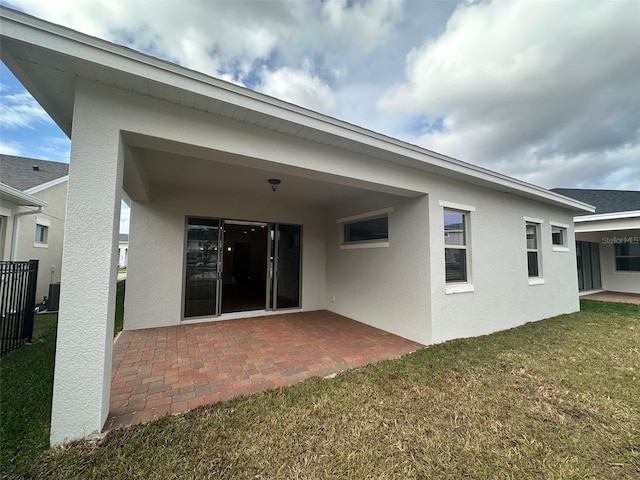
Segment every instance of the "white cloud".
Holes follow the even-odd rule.
[[[21,128],[33,128],[35,124],[45,122],[52,122],[48,115],[36,101],[26,91],[13,94],[4,94],[5,88],[3,88],[3,93],[0,97],[0,127],[8,129]]]
[[[640,96],[636,92],[640,77],[640,50],[637,46],[636,20],[640,15],[640,3],[631,1],[555,2],[464,1],[452,14],[455,2],[419,2],[340,0],[294,2],[282,1],[198,1],[164,2],[106,0],[4,1],[30,14],[191,68],[280,98],[511,175],[547,186],[585,186],[606,184],[614,187],[633,186],[635,169],[628,156],[640,143]],[[38,113],[16,110],[6,121],[38,121]]]
[[[459,7],[448,22],[446,31],[440,38],[426,41],[407,56],[406,80],[394,86],[380,99],[379,106],[383,111],[422,114],[426,127],[423,131],[406,137],[431,149],[490,167],[505,173],[540,181],[548,177],[541,172],[547,169],[566,171],[568,175],[555,181],[573,185],[572,176],[586,165],[602,164],[599,170],[613,168],[624,162],[624,151],[640,143],[640,96],[637,91],[640,80],[640,50],[638,46],[637,21],[640,16],[640,2],[483,2]]]
[[[0,153],[7,155],[20,156],[22,155],[21,146],[14,142],[5,142],[0,139]]]
[[[41,139],[40,150],[43,152],[47,159],[55,161],[64,161],[68,162],[70,157],[70,149],[71,143],[69,139],[65,137],[55,137],[49,136]]]
[[[312,110],[335,116],[337,109],[337,99],[329,86],[319,77],[314,75],[307,71],[286,67],[273,71],[265,71],[262,76],[262,83],[257,89],[266,94]]]

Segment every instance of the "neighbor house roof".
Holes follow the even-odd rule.
[[[2,183],[20,191],[31,193],[34,188],[60,179],[61,180],[68,176],[69,164],[57,162],[0,154],[0,178]]]
[[[119,242],[121,243],[128,242],[129,240],[129,234],[125,234],[121,233],[119,235]]]
[[[189,108],[278,132],[285,135],[442,176],[575,211],[592,212],[591,206],[536,186],[327,116],[147,55],[0,6],[0,38],[2,42],[1,57],[3,61],[67,135],[71,137],[76,80],[80,78],[158,99]]]
[[[571,198],[587,203],[596,207],[594,214],[598,215],[611,213],[635,211],[640,211],[640,191],[612,190],[588,189],[558,188],[554,188],[552,191]],[[590,214],[580,214],[584,216]]]

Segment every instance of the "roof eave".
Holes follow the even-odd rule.
[[[48,203],[33,196],[0,182],[0,198],[6,200],[21,206],[30,206],[47,207]]]
[[[602,214],[588,215],[579,216],[574,218],[574,223],[581,223],[585,222],[613,220],[620,219],[633,218],[640,217],[640,210],[634,210],[636,211],[616,212]]]
[[[24,193],[32,195],[65,182],[69,180],[69,176],[67,175],[60,177],[42,184],[32,187],[28,189],[24,190]]]
[[[533,185],[426,149],[301,107],[206,75],[160,59],[26,15],[10,9],[0,8],[0,18],[3,22],[2,35],[37,47],[67,54],[71,51],[78,60],[101,65],[131,75],[147,79],[181,91],[186,90],[213,100],[252,110],[257,113],[288,121],[362,144],[393,156],[391,162],[481,185],[489,188],[539,200],[572,211],[593,213],[596,209],[589,205]],[[45,99],[37,98],[66,133],[71,131],[70,121],[60,120],[66,115],[48,109],[47,105],[53,105]]]

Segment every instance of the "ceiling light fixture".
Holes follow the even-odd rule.
[[[281,182],[281,180],[276,178],[270,178],[272,179],[268,179],[268,182],[271,186],[273,192],[276,192],[277,188],[277,187]]]

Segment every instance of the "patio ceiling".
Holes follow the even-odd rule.
[[[278,178],[282,182],[277,188],[277,199],[319,206],[327,206],[375,192],[406,197],[417,197],[423,193],[324,173],[219,151],[215,151],[155,138],[127,133],[123,136],[128,146],[126,150],[123,188],[128,197],[135,201],[150,201],[161,191],[173,189],[201,190],[214,191],[221,194],[251,195],[271,200],[274,194],[268,182],[269,178]]]

